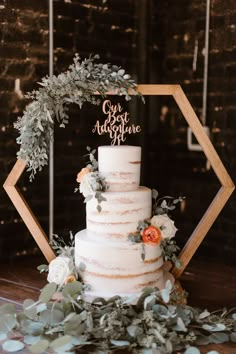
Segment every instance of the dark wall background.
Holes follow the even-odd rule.
[[[79,52],[83,59],[91,53],[99,53],[101,61],[121,65],[140,83],[180,83],[197,114],[201,118],[203,78],[205,15],[205,2],[180,0],[176,2],[160,0],[125,1],[121,0],[73,0],[69,1],[57,0],[54,4],[54,66],[55,74],[65,70],[72,61],[75,52]],[[179,229],[178,242],[183,245],[220,187],[219,183],[211,169],[207,169],[206,160],[202,152],[190,152],[187,148],[186,137],[187,125],[178,108],[171,97],[147,98],[144,106],[135,98],[129,107],[134,121],[142,125],[142,134],[138,137],[129,138],[128,143],[142,144],[143,154],[142,182],[146,185],[157,188],[161,195],[186,195],[186,205],[184,211],[177,211],[175,217]],[[17,134],[12,124],[21,113],[26,103],[19,92],[15,92],[15,80],[20,78],[20,88],[23,94],[37,87],[37,82],[48,73],[48,1],[2,0],[0,6],[0,177],[2,185],[13,165],[18,147],[15,141]],[[230,174],[235,179],[236,92],[235,88],[236,58],[236,11],[233,0],[211,0],[209,71],[207,124],[210,128],[212,140],[217,151]],[[70,230],[74,233],[85,226],[84,206],[81,196],[73,193],[76,175],[84,163],[85,145],[96,146],[109,142],[91,134],[92,125],[101,115],[100,109],[86,106],[81,111],[76,107],[70,107],[70,124],[64,129],[58,129],[55,133],[55,232],[66,237]],[[0,258],[14,260],[18,255],[39,253],[38,248],[2,188],[0,194]],[[195,257],[209,257],[220,262],[235,262],[236,245],[235,199],[233,194],[198,251]],[[29,183],[26,172],[18,184],[46,232],[48,228],[48,168],[38,175],[33,183]],[[198,41],[197,70],[193,70],[194,47]]]

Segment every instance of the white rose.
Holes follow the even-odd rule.
[[[72,274],[73,270],[73,264],[72,260],[68,257],[63,256],[59,256],[50,262],[49,266],[49,270],[47,279],[49,283],[53,282],[61,286],[64,284],[67,277]]]
[[[161,231],[162,237],[163,239],[168,238],[172,238],[174,237],[177,230],[177,229],[174,224],[174,222],[172,219],[171,220],[167,214],[163,214],[161,215],[156,215],[152,217],[150,221],[152,225],[160,229]]]
[[[90,195],[93,194],[92,184],[94,180],[93,173],[88,173],[83,176],[83,177],[80,184],[80,191],[83,195],[85,198]]]

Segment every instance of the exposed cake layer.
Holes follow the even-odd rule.
[[[123,191],[136,190],[140,183],[141,150],[141,147],[135,146],[122,145],[120,146],[100,146],[98,149],[98,169],[102,176],[104,176],[109,186],[109,191]]]
[[[104,192],[103,197],[107,199],[101,203],[102,210],[98,213],[97,206],[97,200],[94,198],[86,203],[86,224],[88,230],[94,232],[96,236],[100,239],[114,238],[114,239],[127,241],[127,236],[131,233],[135,232],[140,221],[150,218],[152,206],[151,201],[151,189],[144,187],[139,187],[137,190],[124,192]]]
[[[104,292],[108,294],[135,293],[139,293],[145,286],[163,286],[163,272],[162,268],[163,262],[160,246],[144,245],[145,255],[145,260],[143,261],[141,256],[143,244],[131,244],[128,242],[98,242],[94,243],[92,233],[86,230],[77,233],[75,237],[75,263],[77,270],[81,275],[85,283],[90,285],[92,292]],[[86,268],[81,272],[80,267],[82,263]]]

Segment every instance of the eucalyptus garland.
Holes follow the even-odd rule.
[[[230,311],[223,310],[210,313],[206,310],[202,311],[186,305],[177,304],[173,301],[170,288],[160,291],[156,289],[146,288],[135,306],[129,303],[129,299],[124,300],[117,296],[107,300],[100,298],[95,299],[93,303],[83,301],[83,285],[77,280],[64,286],[60,294],[56,293],[58,286],[54,283],[47,284],[42,291],[37,302],[30,299],[24,301],[22,310],[18,312],[14,304],[5,304],[0,307],[0,341],[2,341],[2,348],[7,352],[17,352],[27,347],[31,353],[43,353],[74,354],[80,349],[87,353],[108,354],[115,353],[117,349],[124,349],[131,354],[171,354],[183,349],[185,354],[201,354],[195,346],[211,343],[223,343],[227,341],[236,342],[236,333],[235,328],[236,314],[234,310]],[[219,354],[215,350],[213,354]]]
[[[76,103],[81,109],[85,101],[94,105],[99,105],[101,99],[93,94],[97,93],[104,97],[108,91],[112,91],[118,95],[124,95],[126,100],[130,100],[130,93],[138,95],[136,89],[137,85],[123,69],[115,65],[108,64],[96,63],[95,60],[100,58],[98,55],[92,56],[80,62],[80,56],[76,54],[73,63],[67,71],[51,78],[47,76],[39,82],[40,88],[29,93],[25,97],[32,100],[27,106],[22,117],[18,118],[14,125],[20,134],[16,142],[21,145],[20,149],[17,156],[26,162],[30,173],[31,182],[37,171],[42,169],[48,162],[49,145],[53,138],[54,127],[56,123],[63,129],[69,121],[68,110],[68,106],[72,103]]]

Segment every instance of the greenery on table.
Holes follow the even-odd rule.
[[[230,340],[236,343],[236,312],[224,310],[210,313],[206,310],[202,311],[183,304],[172,302],[176,297],[171,290],[168,283],[166,289],[160,291],[156,289],[146,288],[136,304],[132,305],[132,296],[124,300],[117,296],[106,301],[102,298],[96,299],[92,304],[83,300],[83,286],[78,280],[66,285],[58,291],[58,286],[54,283],[47,284],[41,292],[38,301],[24,300],[22,311],[18,312],[13,304],[7,304],[0,306],[0,338],[3,349],[9,352],[15,352],[27,346],[32,353],[55,352],[60,354],[75,353],[76,349],[82,348],[87,351],[106,353],[125,348],[132,353],[138,353],[169,354],[184,348],[186,354],[195,354],[199,353],[194,346],[211,343],[222,343]]]
[[[50,143],[53,139],[54,124],[58,123],[59,127],[65,127],[69,120],[68,111],[68,107],[71,103],[75,103],[81,108],[87,102],[97,106],[100,102],[100,98],[94,95],[97,91],[103,98],[109,90],[118,95],[124,95],[126,100],[130,99],[129,93],[138,94],[136,90],[137,85],[123,69],[115,65],[98,63],[94,62],[100,57],[98,55],[92,56],[80,62],[80,56],[76,54],[73,63],[67,71],[51,78],[47,76],[39,82],[40,88],[29,93],[25,97],[33,101],[26,107],[22,117],[19,117],[14,126],[19,130],[19,136],[16,142],[21,145],[18,156],[27,163],[28,169],[31,173],[30,180],[34,178],[36,172],[48,164],[48,155]]]

